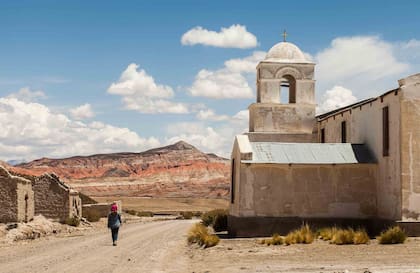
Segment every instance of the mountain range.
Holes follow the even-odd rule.
[[[138,153],[123,153],[101,154],[86,156],[76,156],[68,158],[58,159],[41,158],[27,163],[23,163],[12,166],[1,162],[14,172],[29,175],[40,175],[44,173],[55,173],[60,179],[81,192],[90,196],[125,196],[148,197],[174,197],[227,198],[229,191],[230,161],[226,159],[213,154],[205,154],[193,146],[183,141],[179,141],[175,144]]]

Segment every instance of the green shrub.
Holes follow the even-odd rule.
[[[187,240],[189,244],[197,243],[198,245],[202,246],[206,247],[205,248],[214,246],[218,244],[219,240],[218,236],[209,234],[208,231],[207,227],[200,223],[196,223],[190,230],[188,234]]]
[[[72,217],[68,217],[64,222],[65,224],[76,227],[80,225],[80,218],[74,216]]]
[[[382,244],[395,244],[404,243],[407,237],[407,236],[404,231],[398,226],[393,226],[395,227],[391,227],[385,231],[380,234],[379,239],[379,243]]]
[[[349,244],[353,244],[354,236],[354,230],[350,228],[351,229],[337,229],[337,230],[333,235],[331,241],[332,244],[340,245]]]
[[[85,212],[84,213],[84,217],[90,222],[95,222],[99,221],[101,217],[98,211],[93,210],[89,210]]]
[[[227,219],[228,211],[226,210],[221,209],[217,209],[204,213],[201,218],[203,225],[208,226],[212,226],[216,232],[227,230]]]
[[[314,240],[314,234],[311,230],[308,224],[305,224],[299,229],[289,232],[286,236],[284,240],[284,241],[286,245],[295,244],[309,244],[313,242]]]
[[[192,219],[193,215],[194,214],[190,211],[184,211],[179,214],[181,215],[183,219]]]
[[[366,231],[364,229],[360,229],[355,232],[354,233],[353,243],[356,244],[368,244],[370,242],[370,238]]]

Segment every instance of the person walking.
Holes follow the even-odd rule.
[[[113,203],[111,207],[111,211],[108,216],[108,228],[112,229],[111,230],[112,239],[113,243],[113,247],[117,245],[118,235],[119,229],[122,224],[121,217],[122,216],[118,213],[118,209],[117,204]]]

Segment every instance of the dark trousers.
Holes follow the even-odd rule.
[[[115,228],[111,228],[112,239],[113,241],[114,242],[118,240],[118,235],[119,227]]]

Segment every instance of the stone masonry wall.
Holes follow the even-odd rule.
[[[33,219],[34,213],[34,195],[32,190],[31,183],[29,180],[19,177],[11,175],[6,169],[0,166],[0,207],[2,208],[0,211],[0,222],[9,222],[28,221]]]
[[[65,184],[59,180],[57,176],[48,174],[44,174],[33,181],[33,187],[35,195],[35,215],[41,214],[46,217],[55,219],[64,220],[70,217],[70,208],[72,204],[70,202],[70,188]]]

